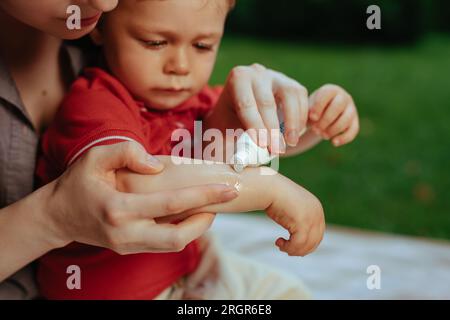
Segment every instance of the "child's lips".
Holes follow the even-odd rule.
[[[157,88],[153,90],[155,91],[162,94],[167,94],[171,95],[174,94],[178,94],[185,93],[191,91],[187,88]]]

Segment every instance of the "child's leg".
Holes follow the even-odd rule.
[[[300,279],[281,270],[276,269],[245,257],[223,249],[213,236],[210,235],[203,237],[204,252],[201,263],[196,271],[184,279],[183,288],[183,299],[206,299],[210,300],[221,299],[230,300],[253,299],[259,299],[263,300],[270,299],[310,299],[311,295],[302,283]]]

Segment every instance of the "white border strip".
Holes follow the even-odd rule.
[[[121,140],[140,143],[135,140],[125,136],[107,136],[109,137],[104,137],[96,140],[92,142],[85,146],[80,150],[72,157],[68,163],[67,167],[69,167],[72,163],[75,160],[85,151],[97,143],[109,140]]]

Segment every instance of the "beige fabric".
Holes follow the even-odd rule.
[[[39,136],[33,127],[14,81],[1,57],[0,58],[0,209],[21,199],[33,191],[34,187],[34,175]],[[0,283],[0,300],[7,299],[32,299],[37,297],[37,288],[32,265],[28,265],[6,280]],[[67,55],[74,77],[81,72],[84,59],[80,49],[64,45],[62,49]]]
[[[273,268],[225,249],[220,245],[216,238],[210,235],[203,237],[204,253],[199,266],[195,272],[182,279],[159,295],[156,299],[161,300],[195,299],[200,300],[217,300],[221,299],[228,300],[270,300],[310,299],[311,295],[299,278],[281,270]]]

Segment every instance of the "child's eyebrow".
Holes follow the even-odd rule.
[[[158,35],[169,38],[178,38],[179,34],[176,32],[169,30],[165,30],[161,28],[156,27],[152,28],[137,26],[138,29],[146,33],[151,34]],[[195,39],[211,39],[218,38],[222,37],[223,32],[204,32],[206,33],[201,33],[195,36]]]
[[[197,35],[196,39],[214,38],[219,38],[223,35],[222,34],[221,32],[210,32],[208,33],[204,33]]]

